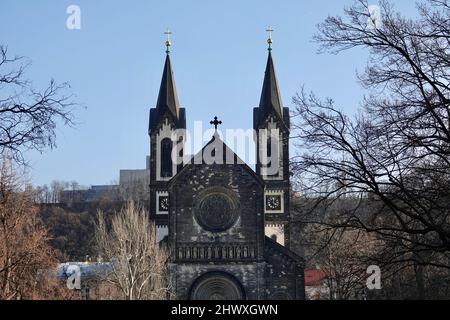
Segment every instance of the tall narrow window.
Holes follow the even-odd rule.
[[[171,155],[172,151],[172,147],[173,145],[171,139],[167,138],[166,138],[161,141],[161,177],[165,178],[170,177],[172,177],[173,174],[172,169],[172,159]]]
[[[271,151],[272,146],[271,141],[272,137],[270,135],[267,139],[267,155],[269,159],[272,155],[272,149]]]

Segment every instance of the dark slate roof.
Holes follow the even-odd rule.
[[[171,117],[178,128],[185,128],[186,117],[184,108],[180,108],[176,87],[169,55],[167,53],[164,67],[160,89],[157,101],[156,108],[152,108],[150,111],[149,133],[155,128],[163,116],[168,115]]]
[[[162,110],[169,110],[174,117],[178,119],[179,113],[179,102],[176,89],[171,63],[169,55],[166,55],[166,59],[159,93],[156,108]]]
[[[276,252],[293,261],[300,266],[304,267],[305,263],[305,259],[289,249],[270,238],[266,236],[265,235],[264,243],[265,249],[265,253]]]
[[[265,76],[263,86],[259,107],[264,110],[268,112],[274,110],[281,118],[283,113],[282,106],[281,96],[280,95],[276,76],[273,61],[271,52],[269,51],[267,63],[265,72]]]
[[[271,51],[269,51],[261,97],[260,101],[259,108],[255,108],[254,119],[255,129],[270,115],[276,116],[284,125],[286,129],[289,129],[289,123],[286,123],[286,118],[289,118],[289,112],[288,108],[284,108],[283,105],[276,75],[273,61]]]

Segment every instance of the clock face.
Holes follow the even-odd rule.
[[[160,196],[159,199],[159,211],[168,211],[169,209],[169,200],[168,196]]]
[[[266,210],[273,210],[273,211],[277,210],[281,210],[281,195],[270,195],[266,196]]]

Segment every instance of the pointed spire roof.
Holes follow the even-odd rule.
[[[179,102],[176,89],[172,68],[169,54],[167,54],[166,57],[160,89],[157,102],[156,108],[159,112],[161,114],[167,110],[178,120],[179,114]]]
[[[283,107],[281,96],[279,89],[272,57],[271,38],[269,38],[268,58],[266,68],[263,86],[261,96],[259,107],[254,108],[254,129],[256,130],[268,120],[271,115],[278,119],[278,122],[283,130],[290,131],[290,121],[289,108]]]
[[[269,50],[268,58],[266,68],[264,81],[261,96],[260,102],[259,106],[261,110],[263,115],[266,116],[273,111],[283,120],[283,106],[276,76],[274,65],[272,58],[271,50]]]

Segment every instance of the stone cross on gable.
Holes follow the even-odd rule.
[[[219,117],[215,116],[213,121],[210,121],[210,124],[213,125],[214,125],[216,132],[217,130],[218,125],[222,124],[222,121],[218,120],[218,118]]]

